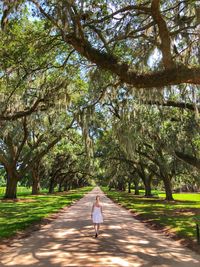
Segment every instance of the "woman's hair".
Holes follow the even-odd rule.
[[[96,197],[96,201],[99,197],[100,200],[100,196],[98,194]]]

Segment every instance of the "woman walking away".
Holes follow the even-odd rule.
[[[101,206],[100,201],[100,197],[98,194],[96,197],[96,200],[92,207],[91,216],[92,219],[94,224],[95,234],[95,238],[97,238],[99,234],[100,224],[101,223],[103,223],[102,204]]]

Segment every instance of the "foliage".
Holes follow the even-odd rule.
[[[33,187],[33,193],[38,193],[40,185],[52,192],[59,183],[59,191],[89,183],[95,175],[99,183],[108,183],[113,187],[124,190],[133,183],[137,194],[138,185],[145,187],[145,195],[151,196],[151,186],[165,188],[167,200],[172,200],[173,189],[179,190],[185,187],[189,190],[199,190],[199,175],[197,171],[200,167],[199,142],[199,57],[199,5],[194,1],[139,1],[131,0],[127,2],[121,1],[38,1],[34,0],[2,1],[2,10],[0,38],[0,55],[2,59],[0,83],[0,162],[4,169],[7,186],[6,197],[16,197],[16,192],[9,189],[18,187],[16,182]]]
[[[193,140],[198,140],[199,124],[195,117],[194,112],[174,107],[160,107],[148,105],[140,102],[138,104],[138,99],[134,99],[132,95],[123,90],[119,90],[118,93],[112,101],[104,100],[102,113],[104,114],[103,121],[108,119],[108,125],[103,132],[101,128],[97,129],[97,134],[99,137],[96,144],[97,156],[101,158],[102,166],[107,162],[106,167],[104,167],[106,177],[109,177],[112,186],[123,183],[124,185],[120,185],[121,189],[125,188],[128,182],[136,182],[138,175],[150,195],[150,187],[152,182],[158,186],[162,180],[166,191],[170,194],[170,188],[179,189],[187,187],[189,179],[191,184],[190,190],[198,190],[200,182],[198,172],[191,165],[187,165],[180,161],[176,151],[184,151],[189,154],[195,153],[198,156],[198,147]]]
[[[0,142],[0,162],[6,171],[7,183],[7,189],[12,182],[21,180],[25,184],[29,185],[33,183],[36,188],[32,190],[36,193],[39,188],[39,184],[40,180],[38,171],[43,164],[43,159],[50,150],[59,143],[62,138],[66,138],[67,132],[73,126],[77,111],[77,106],[81,104],[84,97],[83,93],[87,91],[86,83],[80,79],[80,75],[77,69],[78,64],[77,57],[72,55],[71,51],[63,43],[59,36],[50,35],[43,21],[35,20],[29,20],[29,14],[26,9],[22,11],[20,22],[17,18],[13,19],[6,32],[1,31],[1,56],[5,59],[1,67],[1,75],[0,92],[1,96],[0,115],[0,125],[1,129]],[[16,192],[6,192],[6,197],[16,197]],[[70,55],[74,60],[70,61]],[[49,186],[47,181],[45,187]]]

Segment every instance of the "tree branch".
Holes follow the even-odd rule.
[[[190,109],[188,110],[195,111],[197,108],[200,112],[200,106],[194,106],[196,105],[192,103],[178,102],[173,101],[169,100],[162,102],[151,100],[149,101],[143,101],[142,104],[153,105],[163,106],[174,107],[185,109]]]
[[[28,116],[37,111],[37,108],[40,103],[44,102],[44,99],[37,99],[30,109],[26,110],[19,111],[14,114],[10,115],[0,115],[0,121],[10,121],[18,119],[24,117]]]
[[[24,136],[22,141],[17,150],[16,155],[16,160],[18,160],[18,156],[19,157],[22,150],[24,146],[26,141],[27,141],[28,135],[27,123],[27,119],[28,118],[24,117],[23,122],[23,126]]]
[[[146,13],[150,13],[151,11],[151,9],[147,7],[144,6],[146,5],[129,5],[127,6],[122,8],[100,19],[94,20],[92,20],[84,25],[85,26],[87,26],[91,24],[102,23],[109,19],[114,18],[114,16],[127,11],[135,10],[142,11]]]
[[[85,57],[90,61],[94,63],[101,68],[109,71],[116,75],[120,78],[122,82],[125,82],[137,88],[151,88],[155,87],[158,88],[163,87],[169,85],[177,85],[183,83],[200,84],[200,68],[198,67],[189,68],[185,66],[179,66],[164,70],[145,74],[140,74],[136,72],[129,69],[129,65],[126,63],[121,63],[117,58],[112,55],[107,53],[101,52],[97,49],[91,46],[89,42],[81,40],[73,35],[74,34],[68,35],[63,34],[64,42],[71,44],[81,55]]]
[[[166,22],[165,22],[160,13],[159,6],[159,0],[153,0],[151,9],[154,19],[158,25],[159,28],[162,48],[164,67],[165,65],[165,70],[161,71],[157,71],[141,74],[137,72],[130,69],[131,66],[127,63],[121,63],[119,59],[109,53],[105,53],[93,47],[86,39],[78,38],[75,33],[69,33],[59,27],[57,23],[53,17],[45,12],[37,0],[29,0],[36,4],[41,13],[55,25],[60,31],[62,35],[63,40],[68,44],[72,45],[77,52],[88,60],[94,63],[101,68],[109,71],[113,74],[118,76],[122,82],[124,82],[133,86],[136,88],[160,88],[165,86],[174,85],[178,85],[182,83],[196,84],[200,84],[200,67],[194,67],[190,68],[186,66],[175,66],[173,63],[170,48],[171,41],[170,40],[170,34],[167,28]],[[144,11],[147,12],[148,10]]]
[[[157,23],[159,31],[159,35],[161,40],[161,49],[163,57],[163,63],[165,68],[168,69],[172,68],[174,64],[172,59],[171,50],[171,43],[170,34],[168,30],[167,25],[161,14],[160,9],[160,0],[152,0],[151,10],[153,19]]]
[[[200,169],[200,159],[197,158],[181,152],[177,151],[175,151],[175,156],[176,154],[177,158],[197,168],[198,169]]]

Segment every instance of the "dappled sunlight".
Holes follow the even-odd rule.
[[[109,224],[108,229],[120,229],[123,228],[119,225],[110,225]]]
[[[33,266],[38,267],[55,266],[59,267],[66,266],[88,266],[92,267],[105,266],[109,267],[128,266],[140,266],[144,267],[151,266],[167,267],[172,266],[185,266],[195,267],[199,266],[200,257],[191,251],[180,246],[178,242],[169,239],[147,228],[141,223],[133,218],[131,213],[120,207],[104,196],[102,194],[97,187],[93,191],[80,200],[73,206],[67,209],[55,220],[51,224],[45,225],[38,231],[33,233],[30,237],[14,242],[13,246],[6,249],[1,257],[1,267],[12,266]],[[102,198],[105,223],[101,226],[99,238],[95,239],[93,226],[90,217],[92,202],[93,204],[96,194],[100,194]]]
[[[126,261],[120,258],[116,258],[118,257],[114,258],[110,261],[114,264],[119,264],[119,266],[123,266],[126,267],[127,265],[127,267],[131,265]]]
[[[145,240],[138,240],[137,243],[142,244],[149,244],[149,241]]]
[[[74,228],[69,228],[71,229],[57,229],[58,231],[54,233],[52,233],[52,237],[59,238],[63,238],[67,235],[76,233],[78,231]]]

